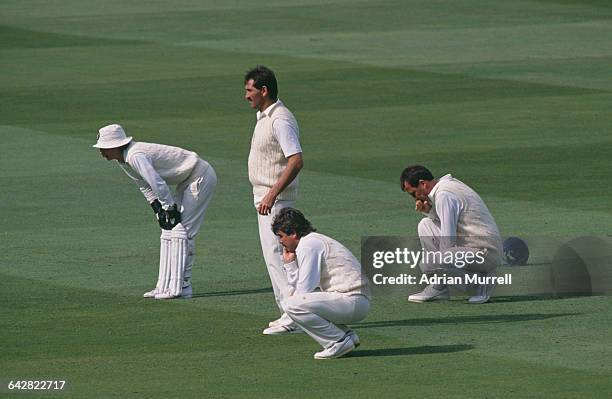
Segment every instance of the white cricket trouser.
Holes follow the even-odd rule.
[[[467,274],[480,273],[487,273],[493,271],[498,265],[496,261],[496,254],[487,253],[485,257],[485,261],[481,264],[477,262],[472,262],[460,268],[453,264],[426,262],[421,261],[419,267],[424,274],[433,274],[437,272],[447,272],[453,275],[462,277]],[[423,218],[418,225],[418,233],[422,248],[430,252],[440,251],[441,229],[439,221],[435,221],[430,218]],[[472,254],[473,259],[476,258],[476,253],[483,248],[461,247],[451,247],[444,249],[444,252],[448,252],[468,254]],[[456,287],[462,289],[464,289],[468,287]]]
[[[186,229],[188,233],[189,239],[193,239],[197,235],[204,220],[206,210],[212,198],[217,182],[217,176],[212,166],[204,160],[200,159],[187,180],[179,184],[176,189],[176,200],[181,212],[181,223]]]
[[[186,247],[187,252],[183,277],[185,282],[184,285],[188,287],[192,272],[192,268],[195,261],[195,238],[199,231],[204,221],[206,211],[213,196],[214,191],[217,184],[217,176],[212,166],[204,160],[200,159],[187,180],[176,187],[176,200],[181,212],[181,224],[187,231],[188,242]]]
[[[289,287],[283,267],[283,263],[282,258],[283,248],[278,238],[273,232],[271,227],[274,217],[284,208],[293,206],[296,201],[281,200],[277,200],[271,210],[270,214],[266,215],[257,214],[260,240],[264,259],[272,285],[276,302],[282,316],[284,312],[283,301],[288,294]],[[256,209],[262,198],[255,198],[253,201]]]
[[[302,294],[295,294],[285,300],[285,310],[288,316],[308,334],[323,347],[327,348],[342,339],[348,330],[347,324],[357,322],[365,318],[370,310],[370,301],[364,295],[351,295],[335,292],[314,292]]]

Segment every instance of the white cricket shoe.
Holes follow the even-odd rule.
[[[172,294],[168,291],[166,289],[166,291],[159,293],[155,295],[155,299],[160,300],[169,299],[173,299],[177,297],[176,295]]]
[[[152,290],[144,293],[143,296],[145,298],[155,298],[156,295],[160,293],[157,289],[158,288],[156,288]]]
[[[300,327],[295,324],[291,324],[289,325],[280,325],[269,327],[263,330],[263,335],[280,335],[296,333],[302,333],[304,332]]]
[[[168,299],[188,299],[192,297],[192,287],[190,284],[190,286],[182,288],[181,294],[180,295],[176,295],[167,290],[161,293],[159,293],[155,295],[155,299],[161,300]]]
[[[408,301],[421,303],[422,302],[438,300],[450,300],[450,295],[448,287],[443,288],[442,290],[436,289],[434,285],[430,283],[423,291],[419,293],[413,294],[408,297]]]
[[[357,334],[352,330],[348,330],[346,333],[352,340],[356,349],[358,347],[360,346],[360,340]]]
[[[285,313],[283,313],[280,318],[269,322],[269,327],[273,327],[281,325],[286,325],[293,324],[293,322],[291,318]]]
[[[355,345],[353,340],[348,333],[344,338],[327,348],[320,352],[314,353],[314,358],[320,360],[325,360],[329,359],[338,358],[347,354],[355,349]]]
[[[268,322],[268,327],[275,327],[281,324],[282,322],[281,318]]]
[[[489,301],[490,300],[490,296],[486,295],[476,295],[469,298],[468,301],[469,304],[483,304]]]
[[[468,304],[482,304],[488,302],[495,286],[495,283],[488,284],[478,285],[476,289],[476,294],[468,299]],[[492,277],[496,275],[493,271],[488,273],[484,274],[485,277]]]

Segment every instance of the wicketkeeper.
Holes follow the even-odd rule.
[[[98,148],[103,157],[109,160],[116,160],[125,173],[136,182],[155,214],[161,228],[159,274],[156,288],[143,294],[145,298],[165,299],[180,298],[190,298],[192,294],[191,276],[194,262],[195,238],[203,222],[206,210],[210,202],[217,182],[217,178],[213,167],[194,152],[180,148],[165,145],[133,141],[131,137],[127,137],[122,127],[116,123],[100,128],[97,142],[93,147]],[[174,196],[169,186],[176,186]]]

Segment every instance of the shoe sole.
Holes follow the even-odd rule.
[[[443,301],[450,300],[450,298],[446,297],[433,297],[435,298],[425,299],[427,300],[416,299],[412,299],[408,298],[408,300],[409,302],[420,303],[436,301]]]
[[[262,332],[264,336],[265,335],[281,335],[292,334],[301,333],[304,331],[300,329],[291,329],[293,330],[289,330],[274,332]]]
[[[475,300],[471,300],[471,297],[468,301],[469,304],[482,304],[486,303],[490,301],[490,297],[486,297],[486,298]]]
[[[192,298],[193,295],[192,292],[188,294],[182,294],[177,296],[169,297],[161,297],[159,298],[156,296],[151,297],[160,300],[179,299],[188,299]],[[191,288],[189,287],[186,287],[183,289],[187,288]],[[146,297],[144,298],[150,298],[148,297],[144,296]],[[188,290],[191,291],[191,290],[192,289]]]
[[[178,295],[180,296],[164,297],[154,297],[155,299],[160,300],[164,300],[181,299],[191,299],[192,297],[192,295],[184,295],[186,296]]]
[[[151,290],[151,291],[146,292],[143,294],[143,298],[155,298],[155,296],[161,293],[155,290]]]
[[[316,353],[313,357],[317,360],[326,360],[339,358],[351,352],[355,349],[355,346],[351,347],[348,347],[346,350],[334,355],[335,356],[327,357],[317,357]]]

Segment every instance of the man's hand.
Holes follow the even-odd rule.
[[[181,214],[176,203],[173,206],[169,208],[166,212],[168,225],[172,228],[173,228],[181,222]]]
[[[269,190],[268,192],[262,199],[258,205],[257,209],[258,213],[262,215],[266,215],[270,214],[271,210],[274,205],[277,196],[271,191],[273,190]]]
[[[286,264],[293,262],[296,258],[296,256],[295,252],[290,252],[285,248],[283,246],[283,256],[282,254],[283,259],[283,263]]]
[[[431,203],[430,205],[429,201],[425,201],[417,199],[415,202],[415,210],[418,212],[429,213],[429,212],[431,209]]]
[[[152,208],[156,215],[156,216],[159,215],[160,211],[164,210],[163,209],[161,202],[157,199],[154,200],[154,201],[150,203],[151,208]]]
[[[287,165],[277,182],[273,185],[257,206],[257,210],[260,215],[269,215],[278,195],[294,180],[303,166],[303,160],[301,152],[292,155],[287,158]]]
[[[157,216],[160,227],[165,230],[171,230],[177,225],[181,222],[181,214],[176,204],[175,204],[167,210],[161,209]]]

